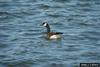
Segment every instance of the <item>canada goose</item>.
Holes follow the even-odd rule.
[[[47,28],[47,32],[46,32],[48,40],[49,39],[56,39],[61,38],[61,34],[64,34],[61,32],[51,32],[49,24],[47,22],[43,22],[42,25]]]

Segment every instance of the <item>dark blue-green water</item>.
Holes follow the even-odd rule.
[[[84,63],[90,62],[94,63],[100,62],[100,0],[0,0],[0,67],[79,67],[80,63]],[[61,32],[63,32],[64,33],[62,39],[56,40],[51,40],[45,39],[44,34],[44,32],[47,30],[41,25],[43,21],[48,21],[52,29],[52,31]]]

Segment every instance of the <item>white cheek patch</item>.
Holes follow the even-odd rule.
[[[47,23],[45,23],[44,26],[47,26]]]

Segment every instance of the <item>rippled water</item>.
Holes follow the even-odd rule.
[[[100,0],[37,0],[0,0],[0,67],[79,67],[79,64],[85,62],[100,62]],[[44,38],[44,36],[43,32],[44,32],[47,30],[41,25],[43,21],[49,21],[47,22],[51,25],[52,31],[64,32],[63,37],[63,38],[59,40],[48,40]]]

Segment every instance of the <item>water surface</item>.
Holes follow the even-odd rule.
[[[100,1],[98,0],[37,0],[6,0],[0,0],[0,67],[79,67],[80,62],[81,63],[88,62],[96,62],[94,63],[100,62],[100,15]],[[45,39],[43,32],[44,32],[47,30],[41,25],[43,21],[48,21],[52,29],[52,31],[63,32],[63,38],[58,40],[51,40]]]

